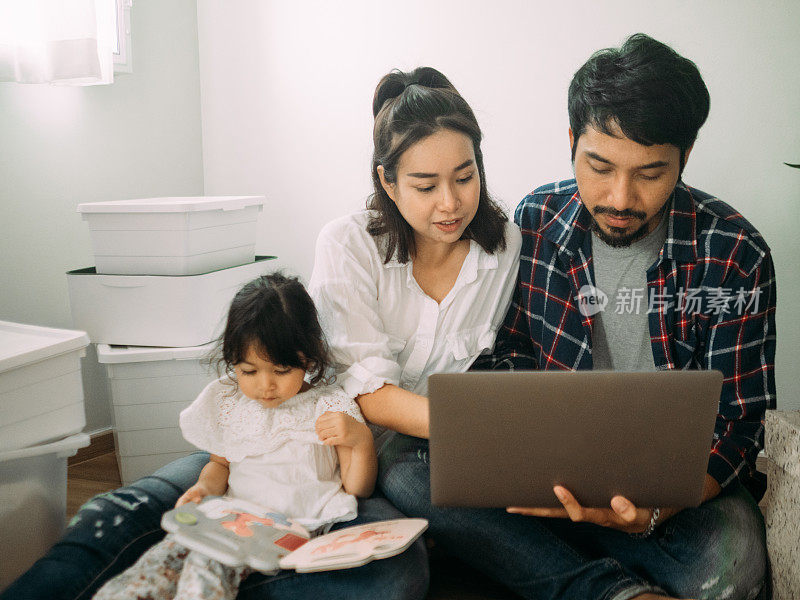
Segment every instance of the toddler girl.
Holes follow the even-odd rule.
[[[356,518],[356,496],[366,497],[372,493],[378,467],[372,437],[355,402],[337,386],[321,385],[330,362],[313,302],[298,280],[274,273],[249,282],[237,293],[231,305],[221,343],[221,359],[226,375],[209,384],[179,418],[184,438],[212,454],[197,482],[178,499],[176,506],[212,495],[229,495],[284,513],[314,533],[324,533],[334,523]],[[149,550],[133,566],[101,587],[94,599],[151,598],[233,599],[249,569],[226,567],[196,551],[190,551],[168,536]]]

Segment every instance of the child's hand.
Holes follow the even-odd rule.
[[[372,435],[368,427],[345,413],[328,411],[324,413],[317,419],[316,426],[317,435],[324,445],[334,446],[339,459],[343,488],[347,493],[360,497],[369,497],[373,492],[377,474],[377,459]]]
[[[204,497],[211,495],[220,495],[214,493],[210,490],[203,483],[198,482],[187,490],[177,501],[175,507],[178,507],[189,502],[199,503]]]
[[[372,445],[372,434],[366,425],[356,420],[351,416],[341,412],[332,412],[328,411],[321,415],[316,422],[316,431],[319,438],[325,445],[342,446],[354,448],[368,443]]]
[[[226,491],[228,486],[229,466],[229,462],[223,457],[212,454],[210,454],[209,461],[204,467],[201,472],[197,482],[184,493],[177,501],[175,507],[178,507],[189,502],[199,503],[205,497],[210,495],[215,496],[222,496]]]

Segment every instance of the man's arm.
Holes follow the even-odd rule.
[[[721,370],[724,378],[708,471],[723,489],[732,483],[742,471],[746,473],[754,469],[757,455],[763,444],[765,411],[776,407],[774,368],[776,338],[775,321],[776,295],[774,267],[771,255],[767,252],[747,277],[734,269],[722,286],[730,290],[734,297],[742,290],[750,302],[750,306],[731,306],[729,312],[714,315],[707,329],[704,356],[704,368]]]

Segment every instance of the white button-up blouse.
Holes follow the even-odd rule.
[[[453,288],[440,303],[425,294],[414,279],[411,260],[403,265],[394,259],[384,264],[377,240],[365,231],[369,213],[363,211],[330,222],[322,229],[317,242],[314,270],[308,287],[315,304],[333,356],[338,383],[351,396],[374,392],[385,384],[393,384],[421,395],[427,395],[427,376],[437,372],[465,372],[482,351],[491,351],[498,330],[509,306],[517,275],[521,237],[518,227],[510,221],[506,226],[506,250],[489,255],[474,241],[470,240],[470,248]]]

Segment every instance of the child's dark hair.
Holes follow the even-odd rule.
[[[250,346],[254,344],[258,352],[277,365],[305,369],[311,378],[309,382],[313,385],[325,380],[325,373],[331,363],[328,350],[313,301],[298,279],[277,272],[253,280],[243,286],[233,299],[228,314],[226,326],[221,339],[221,356],[218,361],[228,374],[232,374],[234,366],[244,360]]]

